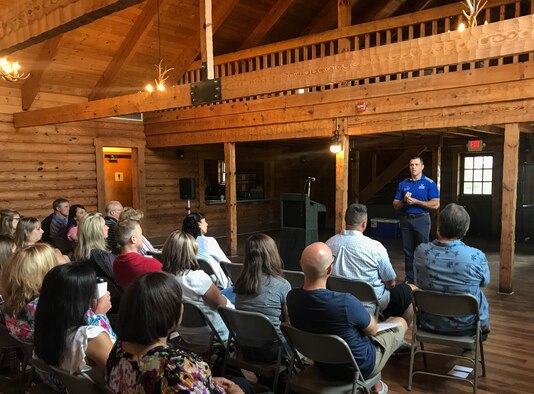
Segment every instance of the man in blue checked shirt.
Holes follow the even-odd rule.
[[[406,179],[399,183],[395,197],[393,201],[393,207],[397,210],[402,210],[402,216],[400,222],[401,232],[405,257],[405,281],[408,283],[414,283],[413,263],[414,252],[419,244],[428,242],[431,228],[430,211],[439,208],[440,198],[436,183],[432,180],[423,174],[424,165],[423,160],[419,157],[413,157],[409,163],[409,168],[411,177]]]
[[[485,254],[478,249],[466,245],[461,240],[466,234],[469,228],[470,216],[462,206],[452,203],[446,206],[441,212],[438,219],[437,238],[432,242],[419,245],[415,252],[414,258],[415,274],[415,284],[422,289],[455,294],[462,293],[472,294],[478,301],[483,339],[485,339],[489,331],[489,312],[488,303],[481,288],[487,286],[490,282],[490,272]],[[421,323],[425,329],[441,334],[450,335],[471,335],[474,323],[474,316],[458,317],[454,318],[430,315],[424,315],[420,317]]]

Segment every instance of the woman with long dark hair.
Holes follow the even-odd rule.
[[[78,227],[80,222],[87,213],[85,207],[79,204],[75,204],[70,206],[66,230],[66,234],[67,240],[73,242],[77,242],[78,239],[77,236]]]
[[[106,383],[112,392],[124,394],[137,393],[220,393],[236,394],[243,393],[238,385],[224,378],[213,378],[208,365],[197,356],[167,345],[167,336],[178,327],[182,311],[182,291],[180,286],[172,275],[162,272],[154,272],[141,275],[132,282],[126,291],[121,303],[117,328],[120,339],[109,356],[106,372]]]
[[[220,261],[230,262],[215,239],[206,235],[208,231],[208,224],[205,217],[202,213],[192,213],[187,215],[182,224],[182,231],[183,231],[191,235],[196,239],[198,246],[197,258],[206,261],[211,267],[215,274],[216,284],[220,289],[227,289],[231,284],[220,265]]]
[[[103,373],[105,369],[105,365],[115,339],[105,315],[111,306],[109,293],[104,294],[101,298],[97,299],[97,281],[93,270],[88,266],[77,263],[70,263],[52,268],[44,278],[35,319],[35,331],[34,338],[35,354],[48,364],[60,367],[72,374],[76,373],[87,372],[94,366]],[[88,317],[97,314],[101,317],[100,324],[88,324]]]

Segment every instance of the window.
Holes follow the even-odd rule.
[[[218,163],[218,183],[221,185],[225,185],[226,177],[226,171],[225,162],[221,160],[219,160]]]
[[[492,195],[492,180],[493,158],[492,156],[465,156],[463,163],[463,194],[470,195]]]

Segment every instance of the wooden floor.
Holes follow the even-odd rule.
[[[478,247],[486,253],[491,268],[491,284],[484,291],[489,303],[490,311],[490,334],[484,343],[487,371],[486,377],[479,379],[478,393],[533,393],[532,381],[534,377],[534,247],[533,243],[517,245],[514,273],[514,294],[508,295],[498,294],[499,253],[497,241],[465,240],[468,244]],[[418,375],[414,379],[411,393],[467,393],[472,392],[471,386],[466,383]],[[409,356],[398,356],[390,360],[383,372],[383,379],[389,385],[390,393],[409,393],[407,389],[409,365]],[[403,271],[403,257],[399,242],[388,242],[386,245],[399,277]],[[429,358],[429,367],[437,367],[440,372],[448,372],[455,363]],[[411,329],[405,338],[410,339]]]
[[[534,244],[517,244],[514,274],[514,295],[498,295],[498,242],[480,240],[465,240],[468,244],[478,247],[485,252],[490,263],[491,275],[491,285],[484,290],[490,306],[490,317],[491,333],[484,344],[487,368],[487,377],[479,379],[478,390],[479,394],[490,393],[532,393],[534,390],[531,386],[534,378]],[[390,394],[410,393],[407,389],[409,362],[409,356],[404,355],[391,358],[382,373],[383,379],[389,386]],[[471,386],[465,383],[419,375],[414,378],[414,382],[411,393],[417,394],[424,393],[472,393]],[[400,240],[384,241],[399,278],[403,278],[403,258]],[[16,382],[9,373],[5,372],[0,375],[0,393],[16,393]],[[448,371],[455,363],[442,361],[428,357],[429,366],[436,367],[441,371]],[[242,256],[244,239],[240,238],[239,249]],[[406,334],[406,339],[410,340],[411,330]],[[33,392],[43,392],[34,388]],[[239,256],[234,260],[238,261],[242,258]]]

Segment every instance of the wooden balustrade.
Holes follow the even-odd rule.
[[[333,55],[340,53],[338,43],[341,38],[350,44],[345,51],[356,51],[420,38],[443,33],[456,28],[463,21],[462,10],[464,6],[461,2],[434,8],[415,13],[342,28],[308,36],[262,46],[215,57],[215,77],[217,78],[257,71]],[[530,8],[518,0],[489,0],[485,10],[479,15],[478,24],[491,23],[525,15],[530,13]],[[185,84],[201,81],[201,62],[197,60],[183,76],[179,83]],[[383,80],[391,80],[392,76],[383,76]],[[419,75],[416,73],[408,75],[410,77]],[[503,59],[499,59],[500,64],[503,64]]]

